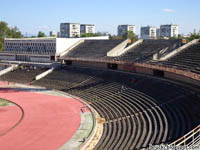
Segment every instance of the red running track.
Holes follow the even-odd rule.
[[[10,90],[0,89],[0,98],[7,99],[12,101],[16,103],[22,107],[24,111],[24,117],[20,124],[13,129],[5,135],[0,137],[0,149],[3,150],[56,150],[71,138],[78,128],[80,124],[80,119],[81,107],[83,107],[83,104],[76,100],[71,98],[67,98],[36,93],[30,92]]]
[[[4,107],[0,107],[0,136],[4,135],[5,134],[8,132],[18,124],[23,116],[22,114],[23,114],[22,110],[17,106],[8,106]],[[1,140],[1,137],[0,138]]]
[[[8,85],[7,82],[1,82],[0,80],[0,86],[4,85]]]

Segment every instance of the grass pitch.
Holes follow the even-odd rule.
[[[0,107],[2,107],[11,105],[13,104],[5,100],[1,99],[0,100]]]

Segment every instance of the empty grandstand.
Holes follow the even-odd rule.
[[[200,0],[164,0],[139,0],[120,1],[104,0],[78,0],[74,1],[70,0],[45,1],[39,0],[20,1],[2,0],[0,11],[0,150],[200,150],[200,19]],[[83,23],[72,23],[71,21]]]
[[[10,82],[14,82],[19,83],[28,84],[32,81],[35,80],[35,77],[43,72],[47,70],[47,68],[43,67],[34,66],[30,65],[20,65],[20,67],[19,67],[15,70],[8,72],[8,73],[1,76],[0,75],[0,80],[2,80]]]
[[[3,70],[9,66],[7,65],[0,64],[0,71]]]
[[[109,51],[116,46],[122,42],[122,40],[85,40],[85,42],[84,42],[73,49],[65,56],[68,57],[87,57],[85,58],[90,57],[94,58],[97,57],[102,57],[106,56],[108,51]]]
[[[91,69],[89,70],[82,69],[76,68],[70,68],[66,69],[66,67],[61,67],[63,68],[56,68],[53,72],[49,74],[44,78],[43,78],[40,80],[34,82],[35,85],[39,84],[38,85],[46,87],[52,89],[63,90],[67,90],[65,89],[71,88],[80,84],[86,81],[92,77],[102,71],[96,71]]]
[[[200,74],[200,42],[189,47],[167,60],[162,62],[159,62],[159,64],[164,66],[171,67],[175,68],[189,71]]]
[[[156,53],[159,53],[160,56],[165,55],[169,53],[181,45],[181,41],[179,40],[144,40],[142,43],[137,46],[130,49],[116,59],[130,62],[145,62],[153,59],[153,55]]]
[[[191,85],[185,86],[185,83],[172,81],[146,75],[146,74],[165,77],[170,77],[169,72],[155,69],[158,65],[174,68],[172,78],[177,78],[177,72],[176,68],[194,72],[199,69],[199,43],[194,45],[172,57],[166,61],[159,62],[155,62],[148,68],[143,63],[152,60],[153,54],[157,53],[161,56],[165,56],[181,45],[180,40],[145,40],[139,45],[127,51],[119,57],[106,57],[106,53],[123,41],[86,41],[75,47],[63,57],[64,61],[67,57],[78,58],[82,57],[86,59],[91,57],[103,60],[122,61],[120,70],[127,71],[131,71],[125,68],[128,65],[134,68],[134,72],[144,73],[144,74],[130,73],[118,71],[112,71],[105,69],[83,68],[75,66],[63,66],[55,68],[54,70],[39,80],[35,81],[36,76],[46,71],[45,68],[29,66],[24,66],[0,76],[0,80],[21,83],[27,83],[32,82],[33,85],[45,87],[49,89],[54,89],[62,91],[81,98],[96,110],[103,120],[103,133],[94,150],[113,150],[134,149],[138,150],[143,148],[147,148],[151,145],[170,144],[184,136],[200,124],[200,98],[199,89]],[[184,145],[190,144],[190,140],[183,143]],[[131,62],[143,62],[142,64]],[[200,76],[196,76],[200,81]],[[105,64],[108,62],[101,62]],[[183,80],[186,78],[180,78]],[[184,73],[181,77],[185,75]]]
[[[147,147],[150,144],[170,143],[179,138],[191,130],[199,124],[199,116],[200,112],[198,108],[200,105],[200,99],[193,92],[178,85],[157,79],[138,75],[133,75],[124,73],[105,71],[93,69],[64,67],[66,68],[56,70],[39,81],[34,82],[34,84],[60,90],[82,98],[88,102],[93,107],[97,110],[101,117],[105,118],[103,135],[95,149],[139,149]]]

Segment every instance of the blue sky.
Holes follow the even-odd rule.
[[[61,22],[68,22],[91,23],[96,25],[96,31],[107,32],[114,34],[118,33],[117,32],[117,25],[122,24],[132,24],[136,25],[137,29],[136,33],[139,34],[141,26],[151,25],[159,27],[160,24],[170,24],[168,23],[178,24],[180,27],[180,33],[187,34],[195,29],[200,30],[200,17],[199,12],[200,4],[200,0],[75,0],[8,0],[0,0],[1,5],[0,14],[0,20],[6,21],[10,26],[17,26],[24,34],[27,33],[33,35],[38,33],[38,31],[43,31],[48,35],[50,30],[59,31],[59,27]]]

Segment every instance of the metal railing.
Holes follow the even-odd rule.
[[[183,148],[183,150],[186,149],[187,146],[187,149],[192,147],[199,146],[200,149],[200,125],[198,126],[188,133],[172,143],[170,145],[175,147],[178,146],[183,146],[182,150]]]

